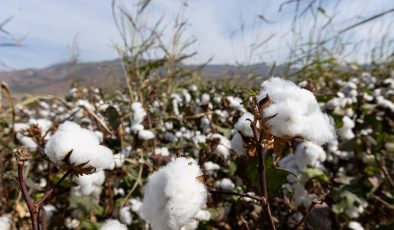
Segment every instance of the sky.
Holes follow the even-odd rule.
[[[214,64],[249,64],[258,62],[281,63],[286,61],[291,49],[297,44],[304,42],[309,37],[315,21],[317,26],[323,26],[331,16],[335,16],[332,23],[319,35],[329,37],[348,26],[366,18],[394,7],[394,0],[344,0],[337,4],[338,0],[320,1],[322,9],[318,15],[318,20],[313,20],[312,11],[308,11],[293,25],[296,4],[283,5],[279,11],[282,0],[189,0],[186,7],[183,0],[152,0],[140,17],[141,24],[151,28],[158,20],[163,33],[163,42],[170,44],[174,21],[179,12],[183,12],[183,17],[187,22],[184,33],[183,39],[193,38],[197,40],[187,51],[198,53],[186,62],[191,63],[202,63],[210,60]],[[113,19],[110,0],[0,0],[0,23],[10,16],[14,18],[2,28],[21,40],[20,46],[0,46],[0,59],[9,69],[40,68],[69,60],[78,46],[78,61],[90,62],[114,59],[118,57],[115,47],[121,46],[122,41]],[[344,58],[361,62],[367,61],[370,54],[369,50],[386,38],[390,41],[394,39],[394,18],[393,13],[346,32],[343,36],[344,42],[363,44],[354,51],[345,52]],[[118,0],[116,6],[121,6],[132,12],[136,12],[137,0]],[[0,34],[0,45],[11,42],[4,34]],[[308,1],[301,2],[300,8],[305,8]],[[252,46],[263,41],[267,41],[261,46]],[[152,55],[161,56],[160,52]],[[296,27],[297,33],[291,31]],[[259,15],[268,20],[262,20]]]

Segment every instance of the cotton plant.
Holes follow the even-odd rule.
[[[258,156],[258,166],[260,185],[260,194],[261,198],[258,196],[252,198],[260,202],[265,214],[265,218],[268,229],[276,229],[269,205],[264,204],[264,200],[268,200],[267,184],[265,172],[267,155],[270,154],[269,158],[274,160],[279,158],[287,143],[291,141],[304,141],[307,145],[316,146],[317,151],[305,151],[306,147],[300,147],[303,151],[299,150],[297,155],[292,155],[288,157],[290,173],[295,170],[304,171],[308,165],[313,167],[317,167],[320,161],[324,161],[326,156],[324,151],[320,151],[319,146],[334,140],[336,136],[332,118],[322,112],[320,106],[311,91],[301,88],[292,82],[275,77],[262,82],[259,94],[251,94],[251,112],[246,112],[240,117],[235,125],[232,134],[231,146],[239,157],[251,157]],[[297,193],[299,197],[305,198],[306,195],[302,185],[298,185]],[[312,204],[311,199],[306,199],[311,202],[304,202],[308,205]],[[247,193],[239,195],[248,197]],[[296,157],[300,159],[292,159]]]
[[[58,181],[53,188],[48,189],[41,199],[34,203],[28,192],[26,184],[24,180],[23,173],[24,165],[32,158],[32,153],[26,148],[21,147],[17,149],[16,156],[18,163],[18,175],[16,179],[21,190],[31,216],[31,222],[33,230],[39,229],[46,225],[40,218],[40,215],[44,215],[41,211],[46,200],[55,193],[55,188],[70,175],[80,176],[77,181],[81,187],[81,193],[86,194],[91,193],[95,186],[102,184],[105,176],[102,170],[110,168],[113,163],[113,154],[110,149],[100,144],[100,140],[96,133],[90,130],[84,128],[73,122],[67,121],[60,125],[56,132],[47,140],[42,156],[65,173]],[[92,176],[86,175],[94,173]]]
[[[207,191],[204,184],[198,178],[203,175],[196,161],[190,158],[185,158],[181,157],[174,160],[154,173],[148,178],[148,182],[144,187],[144,197],[142,201],[142,205],[140,211],[141,215],[150,225],[154,230],[159,229],[171,229],[176,230],[190,223],[192,219],[205,205],[207,197]]]

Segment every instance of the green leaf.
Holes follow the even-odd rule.
[[[283,169],[274,167],[273,162],[272,155],[268,153],[267,152],[267,156],[265,162],[266,171],[267,187],[270,197],[275,196],[282,191],[281,189],[284,184],[287,183],[287,176],[292,173]]]
[[[307,168],[304,173],[308,178],[313,179],[311,178],[316,178],[320,181],[325,183],[329,183],[330,181],[330,179],[325,175],[323,171],[317,168]]]
[[[104,208],[94,201],[91,196],[78,196],[72,195],[70,199],[70,204],[71,208],[78,209],[82,211],[86,214],[93,213],[96,215],[102,215],[104,212]]]
[[[100,225],[99,223],[91,221],[91,220],[86,219],[81,222],[80,227],[82,229],[97,230],[99,229]]]

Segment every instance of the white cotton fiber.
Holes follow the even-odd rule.
[[[107,221],[100,227],[100,230],[127,230],[127,227],[119,222],[118,220],[110,219],[109,220],[105,220]]]
[[[103,184],[105,180],[105,174],[103,170],[101,170],[94,173],[86,175],[82,175],[75,178],[76,183],[80,186],[80,191],[82,195],[88,195],[92,194],[95,190]]]
[[[209,140],[213,140],[218,139],[219,141],[219,143],[213,151],[214,153],[219,155],[223,157],[223,158],[227,160],[230,156],[231,150],[231,142],[225,137],[217,133],[213,134],[210,134],[208,137]]]
[[[224,178],[220,180],[215,182],[215,187],[221,190],[226,191],[232,191],[235,187],[234,183],[228,178]]]
[[[120,221],[124,224],[129,225],[131,224],[133,219],[132,220],[132,215],[130,207],[124,206],[126,207],[121,208],[119,212],[119,217]]]
[[[270,128],[272,135],[282,138],[290,138],[301,137],[317,144],[321,145],[335,138],[335,134],[332,120],[327,114],[323,114],[313,94],[308,90],[300,88],[292,82],[278,78],[272,78],[262,83],[262,88],[259,95],[259,101],[269,95],[271,103],[263,112],[264,117],[275,116],[266,122],[266,126]]]
[[[339,129],[338,130],[338,134],[341,138],[343,140],[349,140],[355,137],[355,135],[352,130],[355,126],[355,122],[347,116],[344,116],[342,119],[343,123],[342,127]]]
[[[254,136],[253,131],[251,127],[251,122],[255,121],[254,120],[254,116],[251,113],[247,112],[241,116],[235,125],[235,129],[243,135],[243,136],[252,137]]]
[[[192,219],[205,204],[207,197],[207,191],[204,185],[198,178],[202,173],[195,159],[183,158],[178,158],[171,162],[166,166],[161,168],[150,176],[147,183],[144,188],[144,197],[140,211],[143,218],[148,222],[154,230],[177,230],[191,222]]]
[[[138,124],[142,123],[144,119],[147,114],[143,106],[140,102],[133,102],[131,106],[132,114],[130,118],[130,121],[132,125]]]
[[[100,145],[99,139],[95,133],[89,130],[82,128],[74,122],[66,121],[65,123],[61,124],[56,132],[48,141],[45,148],[45,153],[51,162],[52,162],[58,166],[64,166],[65,164],[63,161],[69,151],[73,151],[69,159],[70,163],[76,165],[87,163],[83,168],[90,167],[101,169],[110,168],[113,163],[113,155],[111,150],[104,146]]]
[[[141,130],[139,131],[138,132],[138,138],[141,140],[150,140],[155,138],[155,134],[152,131],[148,130]]]
[[[11,215],[9,214],[5,215],[0,216],[0,229],[5,230],[10,230],[11,228]]]
[[[235,131],[235,132],[231,140],[231,148],[236,152],[238,156],[242,156],[246,154],[246,151],[245,144],[241,135],[238,131]]]

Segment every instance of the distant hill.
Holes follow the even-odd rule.
[[[65,63],[56,64],[46,68],[38,69],[28,69],[4,72],[0,72],[0,80],[8,83],[13,92],[20,93],[25,93],[43,95],[49,94],[60,95],[64,95],[69,89],[72,82],[77,81],[84,85],[95,85],[101,87],[105,87],[109,88],[118,87],[124,83],[124,77],[120,60],[115,60],[90,63],[79,63],[75,64]],[[200,71],[200,75],[207,80],[220,80],[232,78],[235,76],[239,77],[240,84],[242,84],[242,77],[250,73],[253,73],[260,76],[267,76],[272,68],[264,63],[246,66],[224,65],[205,65]],[[285,67],[278,67],[273,74],[279,74]],[[192,65],[188,65],[184,68],[195,68],[198,66]]]

